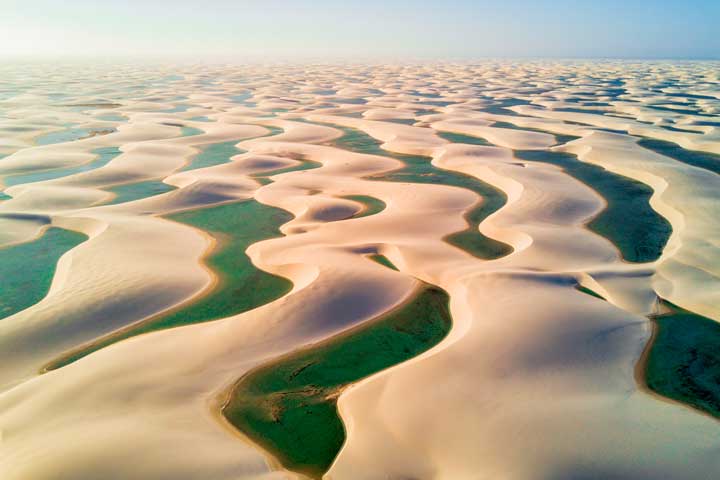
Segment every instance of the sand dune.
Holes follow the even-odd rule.
[[[220,414],[230,386],[246,373],[291,352],[371,322],[409,299],[423,281],[449,293],[453,328],[441,342],[420,355],[344,388],[337,401],[347,439],[324,479],[494,479],[621,478],[708,479],[718,472],[716,417],[648,390],[640,360],[652,335],[649,317],[658,312],[658,297],[719,322],[720,268],[716,207],[720,178],[712,162],[720,151],[718,66],[712,63],[558,62],[532,61],[511,63],[346,66],[136,66],[98,67],[84,74],[57,65],[46,82],[47,67],[0,67],[17,91],[0,99],[0,254],[11,256],[57,227],[88,237],[62,252],[43,300],[0,320],[0,472],[2,479],[301,479]],[[244,250],[254,269],[284,278],[292,285],[262,306],[221,318],[128,337],[47,373],[42,367],[94,340],[200,302],[221,286],[238,289],[212,265],[211,256],[232,241],[232,236],[178,221],[174,215],[251,201],[282,214],[274,232]],[[555,164],[525,158],[527,152],[573,153],[572,161],[596,165],[653,189],[648,205],[670,223],[673,230],[656,261],[627,262],[610,237],[587,227],[609,204],[599,190]],[[471,213],[490,198],[452,184],[443,174],[463,174],[504,194],[501,207],[472,224]],[[448,240],[471,225],[487,239],[508,245],[507,252],[487,261]],[[657,139],[706,156],[695,162],[644,148],[641,139]],[[435,167],[413,181],[410,155]],[[251,235],[261,222],[252,218],[236,235]],[[381,148],[370,149],[355,132],[377,141]],[[70,81],[74,88],[60,95],[53,92]],[[397,271],[372,260],[381,254]],[[675,77],[689,86],[673,87],[666,79]]]

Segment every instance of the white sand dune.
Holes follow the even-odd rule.
[[[596,163],[610,170],[647,183],[656,191],[653,207],[672,222],[674,234],[659,262],[655,288],[660,295],[690,310],[720,321],[720,288],[718,281],[720,258],[715,244],[718,233],[714,220],[718,206],[714,200],[720,187],[720,176],[706,170],[688,165],[641,148],[632,137],[599,132],[583,139],[572,142],[565,148],[576,153],[581,160]]]
[[[638,137],[659,138],[696,151],[719,153],[720,85],[714,63],[529,62],[475,64],[338,66],[117,66],[110,78],[102,65],[81,73],[62,66],[0,66],[0,74],[19,87],[0,102],[0,180],[4,186],[18,174],[29,180],[4,189],[0,201],[0,249],[35,240],[51,225],[83,233],[90,239],[61,256],[48,294],[39,303],[0,321],[0,476],[3,480],[108,479],[301,479],[225,421],[219,411],[228,387],[253,367],[373,319],[407,299],[422,280],[450,293],[453,328],[443,342],[421,355],[358,382],[343,392],[338,404],[348,435],[325,479],[493,479],[522,480],[576,478],[706,480],[720,472],[716,419],[647,391],[635,367],[649,339],[658,296],[720,322],[720,267],[717,201],[720,176],[639,147]],[[292,281],[291,292],[259,308],[224,319],[145,334],[113,344],[60,369],[41,374],[39,369],[62,354],[108,333],[201,298],[219,282],[203,261],[221,238],[163,217],[167,214],[251,199],[290,213],[293,219],[278,227],[283,236],[256,242],[246,252],[256,267]],[[574,153],[578,158],[649,185],[655,191],[649,204],[672,224],[673,233],[660,259],[644,265],[623,262],[614,244],[585,227],[607,204],[600,194],[554,165],[517,159],[512,150],[550,150]],[[497,188],[507,196],[506,204],[479,224],[484,235],[514,247],[508,256],[486,262],[443,240],[468,226],[465,215],[485,199],[468,190],[439,183],[387,182],[369,178],[403,167],[389,152],[425,156],[438,168],[466,174]],[[375,138],[389,155],[362,154],[332,147],[344,128],[357,129]],[[160,181],[171,190],[116,204],[113,188]],[[210,167],[186,169],[205,148],[232,141],[238,150]],[[439,136],[442,131],[483,138],[493,146],[455,144]],[[371,196],[386,204],[382,212],[362,217],[363,205],[347,196]],[[79,172],[97,159],[96,148],[116,147],[121,152],[104,165]],[[366,258],[372,254],[384,254],[399,269],[398,273]],[[62,137],[67,128],[102,132],[89,138]],[[73,91],[58,97],[53,88],[75,80]],[[68,175],[34,181],[30,175],[65,171]],[[578,283],[606,297],[606,302],[576,290]],[[60,141],[43,146],[33,143],[47,133]],[[691,87],[673,88],[663,82],[674,77]],[[557,134],[578,137],[557,147]],[[498,128],[494,122],[511,123],[518,128]]]

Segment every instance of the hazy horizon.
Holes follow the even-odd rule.
[[[88,0],[75,0],[71,6],[55,0],[37,0],[32,3],[6,0],[5,14],[0,23],[0,57],[27,58],[67,57],[146,58],[158,57],[193,60],[294,59],[436,59],[531,58],[720,59],[720,38],[715,31],[720,19],[720,3],[707,0],[660,2],[647,0],[611,1],[606,2],[561,0],[512,0],[505,2],[455,0],[438,4],[425,1],[377,1],[333,3],[323,0],[308,4],[283,0],[231,2],[227,0],[210,0],[200,9],[188,0],[144,2],[134,0],[97,4]]]
[[[516,0],[366,0],[295,2],[287,0],[0,0],[0,236],[0,480],[371,480],[606,480],[706,480],[720,477],[720,441],[720,173],[720,1]]]

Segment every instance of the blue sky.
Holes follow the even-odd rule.
[[[653,1],[647,0],[510,0],[500,1],[478,0],[364,0],[306,1],[266,0],[0,0],[0,56],[116,56],[183,56],[193,59],[242,59],[246,57],[389,58],[572,57],[673,58],[720,58],[720,0]]]

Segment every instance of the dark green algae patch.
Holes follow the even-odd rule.
[[[720,324],[711,319],[684,309],[660,298],[658,304],[663,312],[649,317],[655,323],[655,332],[649,342],[645,361],[641,360],[638,366],[638,376],[642,378],[648,388],[660,396],[671,399],[714,417],[720,419],[720,343]],[[584,286],[578,285],[575,289],[602,300],[606,299]]]
[[[116,147],[102,147],[91,151],[91,153],[97,155],[96,159],[88,163],[73,167],[45,170],[11,175],[5,178],[4,181],[6,187],[22,184],[32,183],[60,178],[97,169],[107,164],[122,152]]]
[[[556,139],[557,144],[564,144],[569,142],[581,138],[577,136],[560,134],[548,132],[540,129],[528,127],[523,127],[507,122],[496,122],[491,125],[491,127],[526,131],[551,135]]]
[[[96,135],[108,134],[116,129],[110,128],[105,129],[101,128],[82,128],[69,126],[61,130],[51,132],[41,135],[34,140],[37,145],[48,145],[76,141]]]
[[[118,185],[105,190],[116,195],[112,200],[106,203],[106,205],[111,205],[129,202],[154,196],[169,192],[177,188],[165,183],[160,180],[149,180],[147,181]]]
[[[0,288],[0,319],[7,317],[23,310],[35,304],[44,298],[50,288],[59,259],[65,253],[88,239],[87,235],[56,227],[49,227],[41,237],[28,242],[10,246],[0,249],[0,279],[2,279],[2,288]]]
[[[576,156],[568,153],[543,150],[514,151],[516,157],[523,160],[549,163],[559,166],[569,174],[597,191],[607,201],[607,207],[588,223],[588,228],[606,238],[617,247],[624,261],[635,263],[653,262],[659,258],[672,232],[671,224],[653,209],[649,202],[654,190],[645,184],[611,172],[599,166],[580,161]],[[478,230],[478,224],[505,204],[506,198],[503,192],[472,177],[433,167],[426,157],[397,154],[381,149],[378,141],[359,130],[335,126],[345,132],[344,136],[332,142],[338,147],[361,153],[389,156],[405,163],[406,167],[392,172],[371,177],[378,180],[445,184],[469,189],[482,196],[483,202],[465,216],[471,227],[446,237],[446,241],[481,258],[489,259],[498,258],[510,253],[512,249],[507,245],[484,236]],[[449,132],[437,132],[440,137],[452,142],[486,146],[490,144],[482,138]],[[701,156],[705,168],[709,168],[710,156],[684,151],[685,158],[691,154],[695,160]],[[555,135],[560,143],[565,143],[578,137]],[[511,124],[497,123],[500,128],[520,128]]]
[[[67,353],[45,366],[43,370],[48,371],[60,368],[121,340],[149,332],[220,319],[245,312],[263,305],[283,296],[292,289],[292,283],[284,278],[273,275],[256,268],[245,252],[249,246],[260,241],[282,236],[278,228],[294,217],[284,210],[265,205],[253,199],[167,215],[166,218],[198,228],[218,240],[218,244],[205,260],[205,265],[215,273],[218,279],[217,285],[201,298],[179,306],[142,322],[117,330]],[[322,165],[316,162],[304,163],[294,166],[295,170],[311,168]]]
[[[382,149],[379,142],[370,136],[359,130],[332,125],[343,131],[344,135],[332,142],[333,146],[358,153],[370,154],[394,158],[404,163],[404,167],[390,172],[366,177],[371,180],[413,183],[436,184],[453,186],[470,190],[482,197],[482,201],[464,216],[470,225],[467,229],[447,236],[445,241],[479,258],[490,260],[508,255],[513,249],[508,245],[483,235],[478,229],[481,222],[504,205],[508,197],[500,190],[471,176],[456,172],[435,167],[428,157],[393,153]]]
[[[280,168],[266,172],[262,172],[250,175],[250,176],[263,185],[272,183],[271,177],[285,173],[306,170],[322,167],[322,163],[316,161],[304,159],[301,155],[295,155],[291,158],[302,163]]]
[[[589,295],[598,299],[606,301],[606,300],[603,296],[591,289],[585,286],[579,284],[574,287],[577,291]]]
[[[186,171],[209,167],[222,164],[229,162],[232,156],[246,152],[235,147],[239,140],[232,140],[232,141],[216,143],[205,146],[200,152],[192,158],[191,162],[179,171]]]
[[[391,269],[396,271],[400,271],[386,256],[379,254],[374,254],[367,257],[374,262]]]
[[[118,185],[105,190],[116,195],[107,205],[119,204],[146,198],[166,193],[175,190],[176,187],[165,183],[162,180],[156,179],[144,181]],[[244,152],[234,146],[239,142],[235,140],[234,141],[215,143],[207,146],[199,153],[184,167],[179,171],[185,171],[208,167],[229,162],[231,157],[235,155]]]
[[[636,263],[652,262],[659,258],[672,232],[671,224],[650,206],[650,199],[653,194],[652,188],[640,182],[611,172],[599,166],[578,160],[576,156],[568,153],[538,150],[514,151],[516,158],[529,161],[549,163],[560,167],[570,175],[598,192],[607,202],[607,207],[586,225],[589,229],[606,238],[617,247],[625,261]]]
[[[111,205],[138,200],[173,191],[176,187],[165,183],[161,180],[156,179],[140,182],[123,184],[105,189],[116,196],[106,205]],[[214,143],[203,147],[199,153],[193,157],[189,163],[179,171],[187,171],[214,166],[230,162],[233,156],[246,152],[235,146],[240,140],[232,140],[225,142]],[[194,135],[204,132],[198,129],[189,129],[189,127],[183,127],[183,136]],[[291,171],[301,168],[312,168],[321,164],[315,163],[311,167],[304,164],[299,167],[292,166],[282,170]],[[275,127],[264,127],[271,131],[266,136],[275,135],[282,132],[282,129]],[[271,174],[283,173],[278,169]]]
[[[704,152],[689,150],[685,149],[674,143],[650,138],[644,138],[638,141],[638,145],[662,155],[672,158],[683,163],[710,171],[716,174],[720,174],[720,155]]]
[[[650,318],[656,323],[656,331],[648,352],[645,368],[645,380],[649,389],[662,396],[675,400],[720,419],[720,332],[720,324],[713,320],[686,310],[662,299],[661,304],[666,312]]]
[[[439,137],[449,141],[449,142],[454,143],[466,144],[484,146],[494,146],[483,138],[470,136],[468,135],[451,132],[443,131],[436,131],[436,135]]]
[[[424,285],[413,298],[381,317],[323,341],[271,361],[248,373],[233,386],[222,412],[233,425],[275,456],[285,468],[318,479],[328,470],[345,441],[345,429],[337,410],[337,399],[343,389],[355,382],[414,357],[438,344],[450,331],[451,319],[448,307],[449,297],[442,289]]]
[[[248,200],[240,202],[222,205],[169,215],[166,218],[198,228],[219,240],[219,244],[205,260],[205,264],[218,276],[218,285],[201,298],[182,305],[168,312],[109,334],[66,354],[45,367],[46,371],[62,367],[114,343],[144,333],[223,318],[253,309],[276,299],[290,291],[293,285],[290,281],[263,271],[255,267],[245,252],[249,246],[259,241],[280,236],[279,226],[291,220],[292,215],[280,209],[264,205],[254,200]]]
[[[363,210],[354,215],[352,218],[360,218],[370,216],[378,213],[382,211],[386,208],[386,203],[377,198],[365,195],[347,195],[339,198],[342,198],[360,203],[364,206]]]
[[[659,258],[672,232],[671,224],[650,206],[650,199],[653,194],[653,189],[642,183],[624,176],[613,173],[599,166],[581,161],[573,154],[546,150],[514,150],[514,156],[519,159],[528,161],[549,163],[558,166],[571,176],[584,183],[599,193],[607,202],[607,207],[587,224],[589,229],[606,238],[617,247],[625,261],[636,263],[652,262]],[[452,141],[477,145],[489,145],[485,139],[459,134],[449,134],[445,132],[439,136]],[[499,122],[492,126],[548,133],[541,130],[519,127],[509,123]],[[553,134],[561,145],[579,137]],[[708,163],[710,155],[705,155],[684,151],[688,156],[701,157]],[[648,142],[640,141],[641,145],[648,146]]]
[[[203,147],[200,152],[192,158],[191,162],[179,171],[185,171],[192,170],[214,166],[230,162],[232,157],[239,154],[246,153],[246,150],[235,147],[241,140],[236,139],[229,141],[210,144]],[[269,131],[269,133],[255,138],[259,138],[276,135],[283,132],[283,129],[271,126],[262,126]]]

